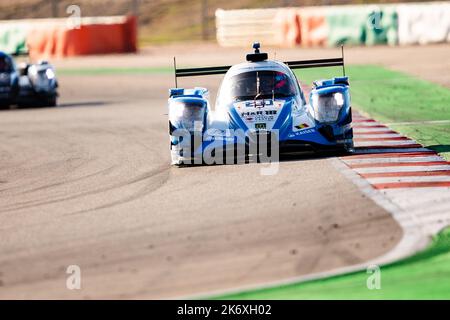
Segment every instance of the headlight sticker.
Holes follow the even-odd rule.
[[[328,93],[320,95],[321,94],[314,94],[312,98],[312,102],[316,119],[320,122],[325,123],[337,121],[340,111],[345,102],[343,94],[340,92],[335,92],[333,93]]]
[[[341,92],[337,92],[334,94],[334,98],[335,100],[337,105],[339,106],[343,106],[344,102],[344,98],[342,93]]]

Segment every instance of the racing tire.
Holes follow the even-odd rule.
[[[341,148],[337,150],[336,155],[337,156],[348,156],[353,154],[354,153],[353,144],[351,147],[346,145]]]
[[[48,98],[46,105],[46,106],[51,107],[56,107],[57,105],[57,97],[56,96]]]
[[[353,140],[349,143],[345,144],[344,148],[346,153],[349,154],[355,153],[354,152],[354,144]]]
[[[6,110],[10,108],[10,103],[6,102],[0,102],[0,110]]]

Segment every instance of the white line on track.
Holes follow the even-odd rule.
[[[356,164],[373,163],[384,163],[407,162],[421,162],[438,161],[442,161],[442,157],[436,155],[434,156],[412,157],[411,158],[405,157],[394,157],[396,156],[385,158],[374,158],[354,159],[350,159],[348,160],[344,158],[342,160],[346,163],[350,165]]]
[[[434,165],[432,166],[409,166],[381,167],[358,168],[352,169],[355,171],[359,173],[372,173],[393,172],[400,172],[423,171],[427,171],[446,170],[450,170],[450,165]]]
[[[405,145],[416,144],[417,142],[413,140],[383,140],[381,139],[377,141],[355,141],[355,146],[358,147],[382,146]]]
[[[396,133],[392,133],[390,134],[368,134],[370,135],[364,134],[357,134],[356,137],[359,138],[376,138],[382,140],[383,140],[383,138],[397,138],[404,137],[400,134]]]
[[[383,125],[384,127],[384,124],[377,122],[355,122],[354,121],[353,126],[359,127],[358,126],[370,127],[374,126],[378,126]]]
[[[383,148],[371,149],[356,149],[354,153],[355,154],[369,154],[384,153],[405,152],[419,152],[428,151],[430,150],[425,148],[421,147],[419,148],[391,148],[387,149]]]
[[[380,183],[402,182],[421,182],[428,181],[450,181],[450,175],[446,176],[422,176],[400,177],[383,177],[371,178],[367,178],[368,181],[373,184]]]
[[[365,132],[380,132],[389,131],[392,129],[386,128],[377,128],[379,127],[372,128],[368,128],[354,127],[353,129],[354,133]]]

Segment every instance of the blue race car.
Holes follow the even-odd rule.
[[[0,108],[6,108],[14,103],[19,91],[19,75],[16,69],[13,59],[7,54],[0,51]]]
[[[300,151],[316,151],[353,152],[353,133],[351,125],[352,120],[348,77],[338,77],[314,82],[307,101],[292,69],[319,67],[342,66],[345,75],[343,55],[341,58],[283,62],[268,60],[268,54],[260,52],[258,43],[254,43],[255,52],[247,55],[247,62],[231,66],[183,69],[175,69],[176,87],[178,77],[197,76],[216,74],[226,74],[219,89],[214,112],[211,109],[208,92],[206,88],[196,88],[190,89],[176,88],[170,89],[169,107],[169,129],[172,163],[176,165],[234,163],[238,160],[254,156],[259,160],[261,156],[276,155]]]

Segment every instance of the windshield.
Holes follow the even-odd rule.
[[[250,71],[252,72],[247,72],[236,75],[231,78],[228,83],[228,93],[233,101],[239,101],[263,98],[283,98],[295,95],[296,91],[294,83],[290,80],[289,76],[284,73],[275,71]]]
[[[11,72],[12,67],[11,63],[11,60],[7,57],[0,57],[0,72]]]

